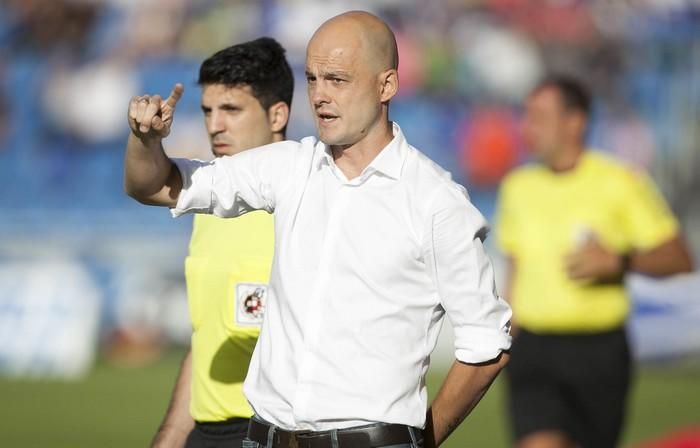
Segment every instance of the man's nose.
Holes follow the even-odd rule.
[[[207,120],[207,130],[210,135],[214,135],[220,133],[223,129],[223,120],[222,114],[218,113],[219,112],[212,111],[209,116]]]
[[[329,102],[329,98],[325,84],[321,79],[309,87],[309,95],[312,102],[314,106],[319,106],[325,104]]]

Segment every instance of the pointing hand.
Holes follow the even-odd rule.
[[[128,118],[129,125],[133,134],[140,138],[156,138],[161,139],[166,137],[170,132],[176,105],[184,91],[183,85],[178,83],[173,88],[168,98],[164,100],[158,95],[151,96],[147,95],[133,97],[129,103]]]

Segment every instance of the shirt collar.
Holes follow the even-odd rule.
[[[393,133],[394,137],[388,145],[382,149],[365,170],[365,172],[372,169],[385,175],[395,180],[400,178],[406,152],[407,143],[403,134],[398,124],[393,123]]]
[[[393,139],[378,154],[375,158],[365,169],[360,177],[363,177],[373,172],[379,172],[390,178],[397,180],[400,178],[406,154],[407,143],[400,127],[397,123],[393,122]],[[319,167],[324,163],[332,167],[334,164],[332,153],[329,145],[324,144],[323,147],[322,155],[319,159]]]

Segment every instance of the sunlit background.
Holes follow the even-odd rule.
[[[222,47],[264,35],[276,37],[286,48],[297,79],[289,138],[314,134],[303,75],[305,44],[320,22],[347,9],[367,9],[383,17],[396,32],[400,54],[400,93],[391,106],[391,115],[401,126],[409,141],[450,171],[468,189],[474,203],[491,220],[500,180],[509,170],[529,159],[517,133],[522,100],[539,77],[552,71],[577,75],[588,83],[596,97],[589,144],[650,172],[683,225],[684,232],[698,260],[700,251],[700,1],[694,0],[463,0],[299,1],[73,0],[3,0],[0,11],[0,447],[73,447],[146,446],[164,412],[179,360],[190,334],[182,269],[192,219],[171,220],[168,211],[141,206],[126,197],[122,189],[122,157],[127,134],[126,107],[131,96],[144,93],[167,95],[175,81],[186,86],[166,148],[171,155],[207,157],[208,148],[195,81],[200,61]],[[629,280],[635,308],[629,328],[640,365],[630,404],[625,446],[681,446],[649,443],[664,438],[691,438],[700,425],[700,275],[693,274],[659,282],[639,277]],[[506,447],[510,442],[500,380],[471,418],[445,446]],[[429,387],[433,395],[452,356],[448,328],[434,357]],[[500,255],[490,247],[498,272],[503,272]]]

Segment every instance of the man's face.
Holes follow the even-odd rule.
[[[546,162],[556,156],[563,148],[567,141],[570,126],[569,122],[570,114],[565,108],[559,92],[554,87],[544,87],[532,93],[527,100],[523,124],[523,136],[526,145],[536,157]]]
[[[273,134],[267,112],[253,95],[250,86],[242,86],[232,87],[222,84],[209,84],[202,87],[201,105],[212,150],[215,156],[232,155],[251,148],[264,145],[272,142]]]
[[[306,72],[309,99],[320,139],[326,144],[336,146],[347,146],[356,143],[364,138],[381,117],[381,107],[379,74],[374,70],[371,61],[367,61],[366,52],[358,39],[313,38],[307,49]]]

